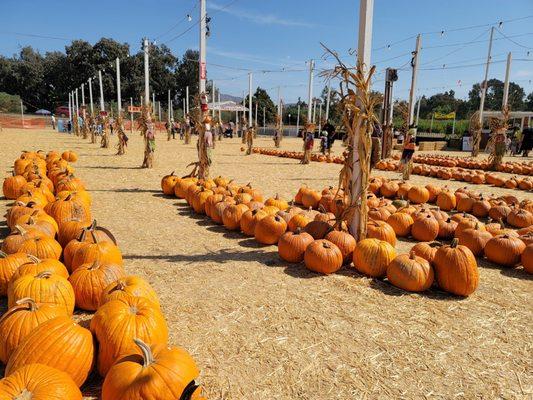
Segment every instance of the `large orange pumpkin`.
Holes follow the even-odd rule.
[[[128,400],[145,398],[147,393],[157,394],[157,399],[183,399],[200,400],[201,390],[195,383],[199,375],[199,371],[193,359],[186,350],[174,347],[170,348],[160,344],[149,345],[138,339],[134,339],[135,345],[139,348],[142,355],[132,354],[121,359],[112,366],[105,378],[102,389],[102,400]]]
[[[386,274],[387,268],[390,263],[396,256],[396,251],[390,243],[376,239],[364,239],[358,243],[353,253],[353,259],[354,267],[360,272],[372,277],[384,277]]]
[[[45,207],[45,211],[56,220],[56,222],[60,225],[64,222],[74,219],[91,222],[91,216],[90,211],[87,205],[78,200],[73,199],[71,195],[69,195],[63,199],[59,198]]]
[[[61,245],[56,241],[52,238],[47,236],[35,236],[37,237],[32,237],[23,242],[19,249],[19,252],[30,254],[40,259],[59,259],[61,255],[62,251]]]
[[[352,261],[353,257],[353,252],[356,246],[356,240],[349,232],[335,230],[328,233],[324,238],[337,246],[341,252],[343,256],[343,263],[347,263]]]
[[[155,291],[147,281],[137,276],[130,275],[119,279],[106,287],[103,292],[100,299],[99,307],[112,300],[124,299],[131,296],[136,297],[142,297],[146,298],[159,307],[159,300]]]
[[[254,235],[256,240],[260,243],[269,245],[276,244],[281,236],[284,234],[287,229],[287,224],[284,219],[279,216],[275,215],[270,215],[264,218],[263,218],[256,223],[254,231]]]
[[[23,264],[16,270],[11,278],[10,283],[14,282],[14,281],[22,276],[27,274],[36,275],[42,272],[47,271],[57,275],[61,276],[67,280],[69,276],[68,271],[64,265],[59,260],[53,259],[46,259],[42,260],[35,257],[31,255],[28,255],[28,260]]]
[[[168,330],[166,322],[158,306],[145,298],[129,296],[119,300],[111,300],[100,307],[91,320],[90,328],[97,338],[99,345],[98,361],[97,365],[100,376],[105,376],[114,363],[121,358],[133,354],[141,354],[140,350],[136,347],[133,340],[136,338],[148,343],[166,346],[168,339]]]
[[[59,316],[37,326],[22,342],[14,351],[6,367],[6,374],[9,375],[23,366],[37,362],[55,368],[68,374],[79,387],[84,383],[91,371],[94,361],[94,351],[93,338],[90,331],[80,326],[67,316]]]
[[[0,362],[6,364],[10,356],[15,349],[22,341],[26,337],[40,324],[56,317],[66,315],[64,308],[57,305],[47,304],[37,304],[32,298],[25,298],[17,301],[15,306],[10,308],[0,319]]]
[[[25,365],[0,381],[0,400],[24,400],[28,399],[35,400],[82,400],[82,395],[79,388],[69,375],[55,368],[39,363],[34,363]]]
[[[340,269],[343,263],[343,256],[340,250],[336,245],[329,241],[324,239],[317,240],[308,245],[305,251],[304,258],[305,265],[309,270],[325,274],[330,274]]]
[[[524,270],[530,274],[533,274],[533,243],[532,243],[528,245],[527,245],[523,252],[522,251],[521,260]]]
[[[161,181],[161,186],[162,190],[165,195],[174,195],[174,187],[179,177],[175,175],[173,170],[173,172],[172,173],[163,177]]]
[[[284,260],[291,263],[297,263],[303,261],[306,248],[314,241],[313,237],[306,232],[297,229],[295,233],[290,231],[284,233],[280,238],[278,242],[278,255]]]
[[[30,261],[28,257],[25,253],[19,253],[7,254],[0,250],[0,296],[2,297],[7,295],[8,284],[13,276],[20,266]]]
[[[435,240],[437,238],[439,231],[439,224],[437,220],[430,214],[423,216],[415,219],[413,224],[411,228],[411,234],[417,241],[427,242]]]
[[[477,289],[479,278],[477,263],[474,254],[465,246],[459,245],[458,239],[454,239],[450,245],[444,245],[439,248],[436,253],[433,262],[438,283],[442,289],[456,295],[463,296],[469,296]]]
[[[387,267],[387,278],[392,284],[407,291],[418,292],[424,291],[430,288],[434,279],[434,273],[433,269],[428,261],[421,257],[416,256],[412,251],[409,255],[405,254],[397,256]]]
[[[522,252],[524,251],[526,246],[520,238],[505,234],[489,238],[484,247],[484,253],[488,260],[496,264],[507,267],[512,267],[520,262]]]

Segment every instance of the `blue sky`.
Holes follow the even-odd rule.
[[[515,60],[512,67],[511,78],[525,88],[527,94],[533,90],[533,0],[375,0],[372,50],[372,64],[377,64],[378,74],[385,68],[408,65],[416,34],[422,33],[421,67],[418,94],[428,95],[450,89],[454,89],[459,97],[466,97],[472,84],[481,81],[487,52],[490,24],[504,21],[495,34],[493,58],[489,76],[503,80],[506,54],[511,51]],[[275,100],[280,85],[283,99],[288,103],[307,96],[307,75],[305,61],[314,57],[319,70],[331,66],[331,60],[323,60],[320,41],[341,54],[346,62],[353,60],[350,49],[357,47],[358,0],[208,0],[208,10],[212,17],[211,28],[212,34],[208,44],[208,78],[215,80],[224,93],[241,96],[248,86],[247,70],[254,70],[254,86],[266,87]],[[167,44],[175,54],[181,55],[185,49],[198,47],[198,30],[196,26],[184,33],[198,18],[198,0],[94,0],[90,2],[58,0],[41,1],[33,0],[0,0],[0,54],[9,56],[18,52],[21,46],[31,45],[41,51],[64,50],[65,39],[80,38],[93,43],[103,36],[129,43],[133,50],[138,50],[143,35]],[[410,81],[410,70],[400,71],[400,79],[396,86],[395,98],[407,98]],[[374,89],[383,90],[382,75],[376,75]],[[320,77],[315,82],[315,93],[325,86]],[[56,39],[16,35],[12,32],[60,38]],[[269,73],[261,72],[283,68],[297,71]],[[192,23],[185,18],[189,12],[193,17]],[[452,29],[477,26],[469,29]]]

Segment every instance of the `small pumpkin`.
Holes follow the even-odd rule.
[[[479,256],[483,254],[485,246],[489,240],[493,238],[492,234],[486,231],[479,229],[479,223],[473,228],[469,228],[461,231],[457,236],[460,245],[463,245],[470,249],[475,256]]]
[[[438,194],[436,202],[437,206],[442,210],[447,211],[453,210],[456,206],[457,204],[457,200],[455,194],[450,191],[446,189],[445,189]]]
[[[19,267],[13,274],[9,283],[13,282],[17,279],[24,275],[36,275],[42,272],[47,271],[60,276],[68,280],[69,275],[68,271],[64,265],[59,260],[53,259],[44,259],[42,260],[32,255],[27,255],[27,260],[22,264]]]
[[[288,230],[295,232],[297,228],[304,229],[307,224],[311,222],[311,219],[306,215],[302,213],[292,216],[288,222]]]
[[[59,259],[61,255],[62,251],[61,245],[56,241],[52,238],[47,236],[39,236],[30,238],[23,242],[18,251],[24,253],[33,255],[38,258],[43,259]]]
[[[454,236],[455,231],[457,227],[457,222],[453,221],[450,217],[445,220],[441,219],[437,219],[437,220],[439,227],[438,233],[437,237],[441,239],[452,239]]]
[[[530,212],[524,209],[516,209],[516,208],[511,211],[507,217],[507,222],[512,226],[516,228],[526,228],[533,225],[533,213]]]
[[[524,270],[530,274],[533,274],[533,243],[528,244],[522,253],[521,258],[521,260]]]
[[[356,246],[356,241],[354,237],[349,233],[345,231],[335,230],[328,233],[324,238],[337,246],[341,252],[343,259],[343,263],[348,263],[352,261],[353,257],[353,252]]]
[[[272,206],[277,208],[282,211],[287,209],[288,207],[289,209],[289,205],[287,201],[281,198],[280,198],[278,194],[273,198],[270,198],[265,201],[265,206]]]
[[[518,237],[514,237],[506,234],[490,238],[487,242],[484,248],[484,253],[488,260],[496,264],[507,267],[512,267],[520,262],[522,252],[524,251],[526,246],[522,240]]]
[[[230,204],[229,206],[225,207],[222,216],[222,220],[224,227],[230,230],[240,230],[240,222],[243,215],[249,208],[244,204]]]
[[[386,221],[393,229],[396,235],[400,237],[406,237],[410,235],[412,225],[413,225],[414,221],[411,215],[407,214],[409,213],[396,212],[389,217]]]
[[[393,259],[387,268],[387,278],[393,285],[410,292],[421,292],[427,290],[432,286],[434,278],[434,272],[432,267],[429,262],[425,259],[416,255],[413,251],[409,254],[402,254]]]
[[[10,200],[14,200],[22,195],[22,189],[27,182],[25,178],[21,175],[17,175],[13,173],[13,175],[4,179],[3,184],[3,193],[6,198]]]
[[[168,196],[169,195],[174,195],[174,187],[179,177],[175,175],[173,170],[173,172],[172,173],[163,177],[161,181],[161,187],[164,194]]]
[[[309,270],[325,274],[330,274],[337,271],[342,267],[343,261],[343,256],[340,250],[336,245],[329,241],[324,239],[317,240],[308,245],[304,254],[304,259],[305,265]]]
[[[7,296],[8,284],[20,266],[30,261],[28,255],[24,253],[17,253],[7,254],[0,250],[0,296],[2,297]]]
[[[240,226],[241,230],[245,235],[254,237],[255,231],[255,227],[258,221],[267,216],[267,215],[264,211],[255,209],[257,210],[249,210],[244,213],[241,218],[240,222]]]
[[[442,244],[439,242],[420,242],[415,245],[411,248],[411,252],[420,257],[426,260],[432,264],[437,250]]]
[[[385,241],[389,243],[393,246],[395,246],[397,240],[395,232],[393,228],[387,223],[382,221],[378,221],[370,220],[367,224],[367,238],[373,238]]]

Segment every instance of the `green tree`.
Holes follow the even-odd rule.
[[[490,110],[500,110],[502,106],[504,85],[503,81],[496,79],[490,79],[488,82],[488,88],[485,101],[485,109]],[[510,82],[509,87],[509,98],[508,103],[512,111],[513,110],[522,110],[524,106],[524,101],[525,93],[523,88],[519,85],[513,82]],[[480,84],[474,84],[468,95],[469,97],[470,109],[473,111],[479,109],[480,104],[481,88]]]

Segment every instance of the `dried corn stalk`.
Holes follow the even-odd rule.
[[[195,176],[199,179],[206,180],[209,178],[209,173],[211,162],[210,150],[207,145],[206,138],[206,130],[205,119],[208,115],[204,116],[204,113],[201,109],[200,95],[197,95],[194,100],[193,104],[199,105],[193,109],[190,118],[198,135],[197,147],[198,153],[198,161],[190,164],[187,166],[194,166],[193,172],[188,176]],[[209,117],[209,123],[211,122]]]
[[[283,138],[283,124],[281,115],[278,113],[276,116],[276,130],[274,140],[276,149],[277,148],[281,147],[281,142]]]
[[[143,105],[141,109],[141,116],[137,119],[139,128],[144,139],[145,148],[143,161],[142,168],[153,168],[153,161],[155,149],[155,136],[154,125],[152,121],[151,108],[149,105]]]
[[[102,126],[101,149],[102,148],[109,148],[109,127],[108,129],[109,123],[109,118],[106,116],[99,116],[99,121]]]
[[[246,140],[247,146],[246,155],[248,155],[252,154],[253,142],[253,141],[255,134],[255,128],[253,127],[249,127],[246,132]]]
[[[366,234],[368,216],[367,193],[370,170],[371,140],[374,123],[378,121],[373,111],[380,100],[370,94],[371,79],[376,67],[371,67],[367,75],[365,74],[363,65],[358,64],[355,70],[342,62],[337,53],[325,48],[337,61],[337,65],[333,71],[327,71],[322,74],[331,78],[340,78],[340,89],[342,117],[342,122],[347,134],[347,148],[343,167],[340,173],[337,193],[343,193],[343,204],[341,218],[347,225],[352,226],[352,234],[359,240],[364,239]],[[355,164],[359,164],[359,174],[354,177],[354,168]],[[351,225],[353,220],[357,221],[356,226]]]
[[[128,139],[124,131],[123,121],[121,112],[119,114],[114,123],[114,127],[118,137],[118,142],[116,147],[117,149],[117,155],[121,155],[125,154],[125,149],[127,145],[127,141]]]
[[[77,136],[81,135],[80,134],[79,117],[77,113],[73,116],[72,121],[75,135]]]
[[[510,110],[508,106],[503,108],[501,117],[491,118],[489,123],[491,131],[491,135],[489,140],[489,144],[491,147],[491,151],[489,158],[492,170],[497,170],[501,164],[506,151],[506,135],[509,125]]]
[[[477,157],[479,153],[480,143],[481,142],[482,124],[479,119],[479,110],[471,116],[469,126],[469,130],[471,134],[472,138],[472,151],[471,153],[472,157]]]

